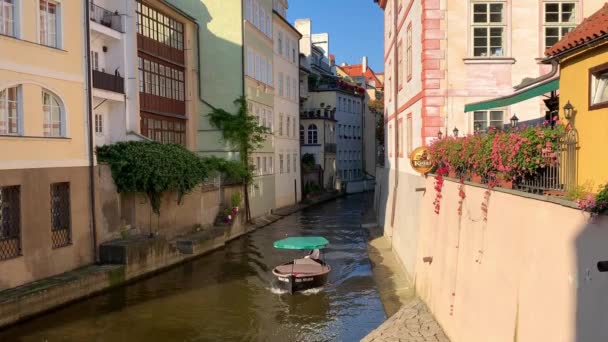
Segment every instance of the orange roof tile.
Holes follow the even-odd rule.
[[[343,71],[351,77],[359,77],[363,76],[362,69],[362,64],[354,65],[339,66]],[[381,88],[384,86],[380,80],[376,75],[374,71],[369,67],[368,67],[365,74],[366,83],[370,81],[374,81],[377,88]]]
[[[605,3],[601,9],[588,18],[587,18],[572,31],[565,35],[561,41],[546,49],[545,53],[547,56],[551,56],[571,50],[597,38],[608,35],[608,3]]]

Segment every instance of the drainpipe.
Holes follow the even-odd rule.
[[[392,240],[394,225],[397,198],[397,194],[399,179],[399,155],[398,146],[399,140],[398,121],[397,117],[398,113],[398,91],[394,91],[398,88],[397,81],[397,72],[398,67],[397,62],[397,54],[398,50],[396,46],[393,46],[392,52],[394,65],[392,75],[394,82],[391,91],[394,96],[394,114],[395,118],[394,131],[394,161],[395,169],[394,184],[392,204],[391,223],[391,249],[392,247]],[[398,34],[397,29],[398,9],[397,11],[397,1],[393,1],[393,21],[391,24],[395,32],[395,36]],[[395,45],[398,43],[395,40]]]
[[[89,177],[90,187],[89,191],[91,212],[90,211],[91,223],[92,250],[95,263],[99,261],[97,250],[96,212],[95,187],[95,169],[93,130],[92,90],[92,86],[90,60],[90,52],[91,48],[90,41],[90,5],[89,1],[84,1],[85,5],[85,45],[86,49],[85,54],[86,78],[86,88],[87,94],[86,99],[88,115],[88,132],[89,166]]]

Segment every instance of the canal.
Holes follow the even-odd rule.
[[[237,341],[358,341],[383,322],[386,317],[372,274],[366,248],[367,232],[360,226],[363,211],[370,205],[368,195],[355,195],[314,207],[287,217],[271,225],[231,242],[224,248],[168,271],[125,287],[119,288],[18,325],[0,333],[0,341]],[[273,285],[272,267],[303,253],[273,249],[272,244],[275,240],[298,235],[323,235],[331,242],[324,255],[332,268],[328,284],[323,288],[294,295],[280,293]]]

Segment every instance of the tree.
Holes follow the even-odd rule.
[[[251,218],[248,189],[253,177],[252,167],[249,167],[249,157],[252,152],[260,148],[266,139],[266,135],[271,133],[269,129],[260,125],[257,118],[249,113],[246,99],[244,96],[233,101],[237,107],[237,112],[233,114],[223,109],[219,108],[214,109],[208,115],[211,124],[222,131],[222,136],[224,140],[239,152],[239,158],[242,164],[246,166],[247,174],[243,181],[244,186],[246,217],[249,222]]]
[[[385,127],[384,118],[384,103],[383,98],[379,100],[371,100],[368,105],[370,111],[375,114],[376,122],[376,137],[380,146],[384,146],[384,131]]]

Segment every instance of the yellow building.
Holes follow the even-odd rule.
[[[560,107],[562,111],[559,118],[566,118],[570,117],[569,122],[578,132],[579,142],[577,176],[579,185],[592,183],[595,187],[608,182],[608,161],[605,157],[605,149],[608,144],[608,33],[605,26],[608,21],[608,3],[604,7],[590,17],[560,41],[547,50],[548,60],[558,60],[561,68],[559,87],[560,91]],[[569,102],[572,108],[572,116],[563,109]]]
[[[56,1],[46,0],[16,1],[0,0],[0,247],[0,274],[10,274],[10,277],[0,277],[0,290],[74,269],[93,260],[91,233],[89,189],[89,159],[86,92],[85,37],[85,1]]]

